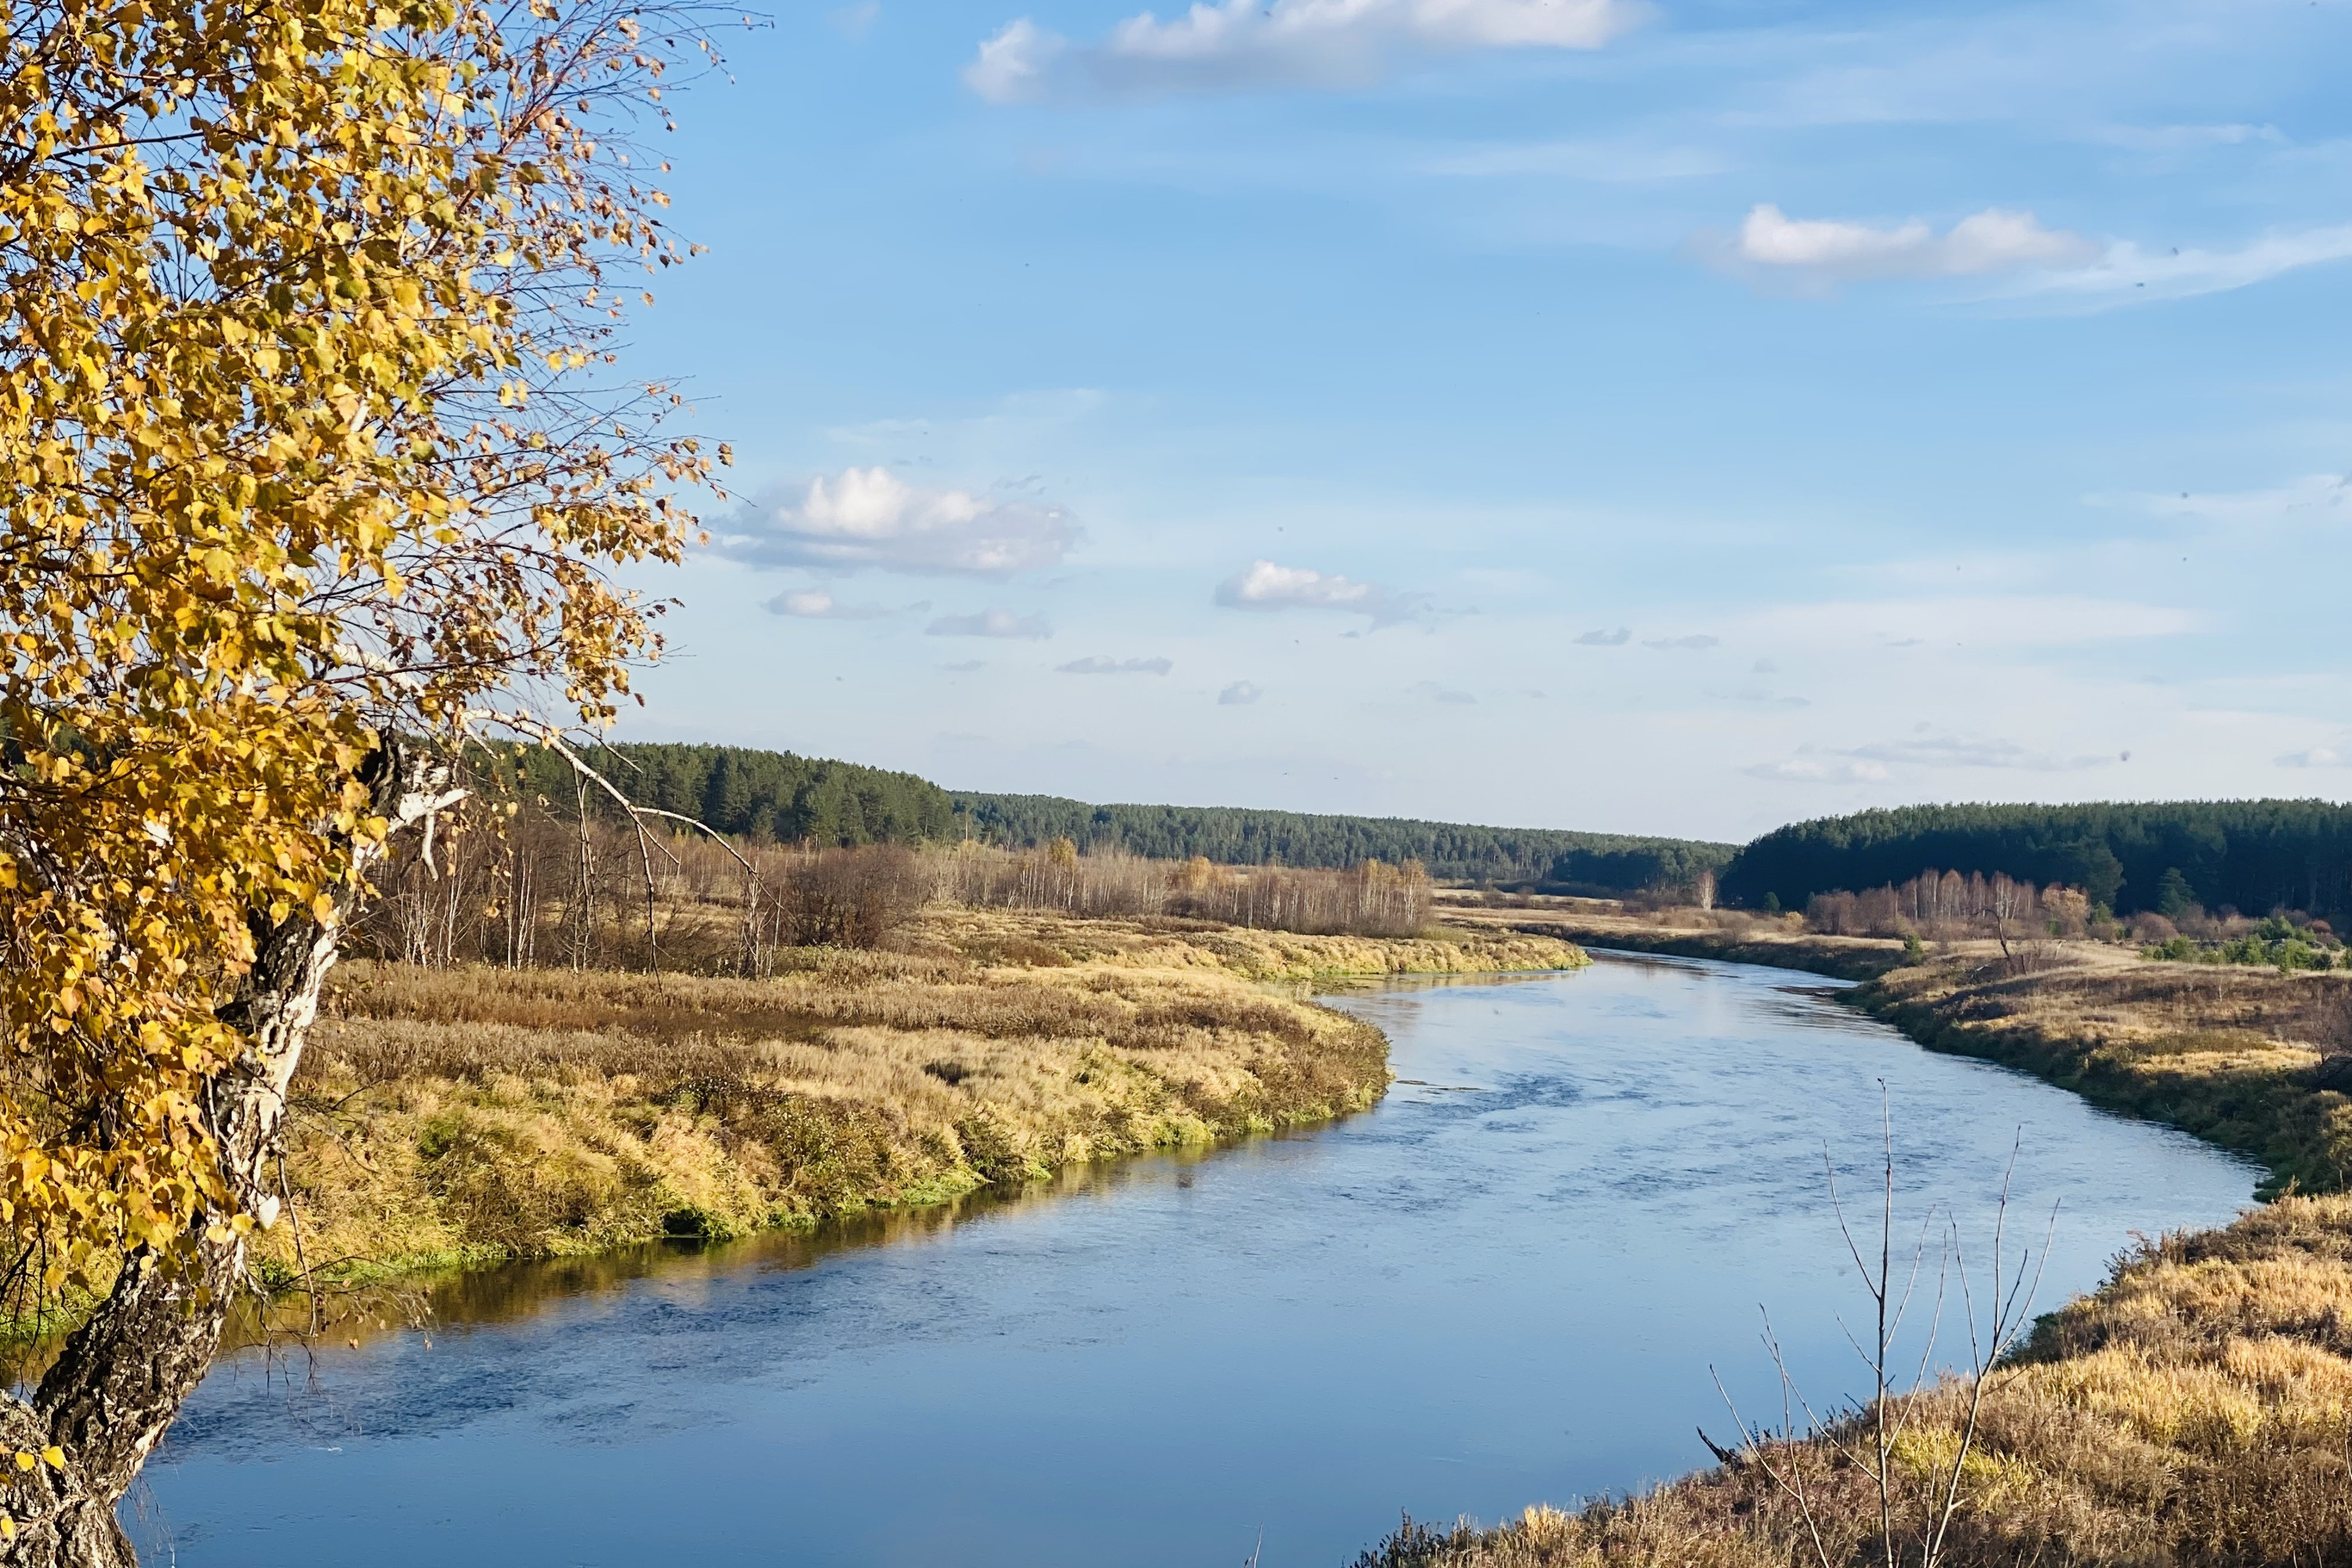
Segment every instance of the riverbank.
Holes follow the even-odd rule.
[[[2273,1201],[2225,1228],[2147,1241],[2120,1260],[2103,1288],[2051,1313],[1991,1384],[1958,1476],[1958,1500],[1940,1561],[1954,1568],[2015,1564],[2323,1564],[2352,1551],[2352,1196],[2336,1195],[2352,1162],[2352,1074],[2336,1075],[2348,992],[2342,978],[2142,962],[2085,944],[2060,948],[2046,969],[2021,977],[1973,952],[1889,972],[1847,998],[1927,1046],[2020,1067],[2116,1110],[2164,1121],[2266,1162]],[[1406,1528],[1364,1556],[1357,1568],[1660,1568],[1668,1563],[1719,1568],[1878,1563],[1880,1511],[1867,1430],[1856,1416],[1824,1436],[1738,1446],[1725,1464],[1634,1498],[1568,1513],[1540,1506],[1499,1530]],[[1963,1386],[1948,1382],[1897,1405],[1902,1426],[1887,1471],[1897,1542],[1916,1559],[1968,1429]],[[1806,1477],[1801,1499],[1783,1481]]]
[[[1671,910],[1654,915],[1618,912],[1594,900],[1554,900],[1552,909],[1531,899],[1527,907],[1446,903],[1439,911],[1445,929],[1467,931],[1503,931],[1570,942],[1584,947],[1740,963],[1790,969],[1855,981],[1874,979],[1907,963],[1904,943],[1892,940],[1815,935],[1779,920],[1710,911]]]
[[[1851,992],[1844,998],[1931,1048],[1976,1057],[2025,1070],[2114,1110],[2166,1123],[2263,1163],[2271,1173],[2257,1196],[2336,1192],[2352,1184],[2351,1057],[2323,1065],[2324,1053],[2352,1048],[2352,976],[2146,961],[2103,947],[2068,943],[2067,957],[2043,972],[2012,977],[1980,954],[1897,970]]]
[[[1389,1085],[1386,1043],[1375,1029],[1306,1001],[1306,988],[1350,975],[1557,970],[1589,962],[1570,943],[1507,932],[1459,932],[1416,940],[1300,936],[1190,922],[1096,921],[940,908],[919,917],[893,952],[798,951],[772,980],[353,963],[338,970],[295,1087],[287,1166],[291,1213],[265,1237],[260,1265],[273,1283],[346,1283],[426,1268],[590,1254],[665,1237],[722,1237],[878,1208],[910,1208],[1106,1159],[1317,1122],[1370,1107]]]

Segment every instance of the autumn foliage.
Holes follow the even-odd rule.
[[[654,36],[686,20],[611,4],[238,0],[0,0],[0,1205],[20,1286],[104,1292],[126,1251],[145,1268],[243,1227],[258,1205],[253,1166],[276,1121],[226,1161],[213,1089],[232,1071],[264,1089],[290,1061],[257,1068],[255,1052],[299,1053],[308,994],[266,994],[255,969],[281,949],[320,967],[388,832],[428,822],[432,794],[417,757],[498,728],[606,719],[627,692],[626,664],[656,646],[647,607],[606,581],[614,563],[677,558],[692,524],[668,497],[709,461],[692,443],[647,434],[670,400],[657,388],[613,386],[617,276],[678,258],[629,157],[626,132],[661,120],[660,76],[694,39]]]
[[[194,1106],[201,1083],[243,1044],[214,1014],[254,955],[255,925],[308,911],[331,923],[361,847],[386,831],[362,769],[388,730],[450,735],[503,708],[517,681],[544,682],[569,710],[605,716],[651,635],[644,608],[605,584],[602,563],[677,556],[688,522],[656,489],[702,466],[690,442],[654,449],[572,388],[606,367],[607,268],[616,259],[672,258],[644,192],[598,148],[576,105],[582,65],[607,65],[594,89],[649,91],[658,65],[619,10],[318,0],[224,7],[55,0],[6,8],[0,189],[0,459],[9,471],[0,557],[0,716],[9,749],[0,786],[0,1039],[5,1039],[0,1217],[52,1243],[48,1282],[89,1281],[89,1258],[122,1240],[167,1246],[196,1207],[223,1202]]]

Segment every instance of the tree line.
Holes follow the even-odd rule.
[[[1057,911],[1085,918],[1179,917],[1311,934],[1418,936],[1431,919],[1432,886],[1422,867],[1370,861],[1346,869],[1217,866],[1204,858],[1160,862],[1111,851],[1082,856],[1066,837],[1034,849],[1005,850],[967,840],[914,847],[898,844],[819,847],[717,840],[656,819],[637,827],[593,814],[562,818],[538,803],[502,801],[487,792],[447,811],[430,858],[415,844],[378,878],[377,896],[350,933],[352,951],[369,957],[435,968],[478,963],[506,968],[623,969],[770,976],[785,949],[882,946],[928,903]]]
[[[916,774],[786,752],[710,744],[624,743],[594,748],[588,760],[635,803],[695,819],[717,831],[755,841],[835,847],[950,841],[964,837],[947,792]],[[560,810],[567,803],[602,812],[610,805],[594,797],[566,759],[546,748],[526,748],[510,762],[492,760],[511,786]]]
[[[1504,828],[1419,820],[1223,807],[1092,804],[1045,795],[957,793],[951,799],[968,837],[1010,847],[1030,847],[1066,837],[1083,851],[1115,850],[1156,860],[1207,859],[1219,864],[1340,869],[1376,860],[1396,865],[1416,860],[1440,879],[1528,883],[1560,882],[1628,892],[1690,878],[1700,866],[1721,866],[1735,847],[1697,841],[1559,830]]]
[[[723,745],[630,742],[596,747],[590,760],[635,801],[751,841],[825,847],[975,842],[1014,851],[1042,849],[1066,838],[1087,855],[1111,852],[1157,860],[1340,870],[1377,861],[1393,866],[1418,861],[1433,879],[1529,885],[1601,894],[1685,888],[1730,859],[1735,846],[1703,841],[1561,830],[1505,828],[1418,820],[1222,807],[1093,804],[1055,796],[948,791],[917,774],[778,752]],[[557,810],[607,812],[559,753],[540,747],[484,763],[504,788]]]
[[[2053,883],[2042,889],[1997,871],[1990,876],[1929,869],[1899,885],[1818,893],[1809,899],[1804,914],[1809,929],[1834,935],[1892,937],[1921,935],[1941,939],[2033,934],[2044,929],[2050,936],[2080,937],[2088,934],[2095,915],[2090,900],[2083,890]]]
[[[1817,894],[1902,884],[1929,867],[2080,888],[2094,904],[2124,915],[2142,910],[2175,915],[2189,906],[2256,913],[2284,908],[2338,919],[2352,907],[2352,807],[2314,799],[2110,804],[1930,805],[1875,810],[1796,824],[1762,836],[1738,851],[1721,876],[1724,898],[1748,907],[1804,909]]]
[[[1140,858],[1112,849],[1082,855],[1074,841],[1064,837],[1036,850],[997,850],[969,841],[935,857],[937,896],[976,908],[1048,909],[1089,918],[1178,917],[1310,934],[1417,936],[1428,926],[1433,900],[1431,881],[1419,863],[1393,865],[1373,858],[1345,868],[1264,866],[1234,868],[1198,856],[1181,862]]]
[[[2352,912],[2352,808],[2318,800],[1909,806],[1809,821],[1772,831],[1741,847],[1709,841],[1241,808],[1087,803],[1056,796],[949,791],[917,774],[786,752],[722,745],[626,743],[597,748],[593,759],[633,799],[749,841],[820,847],[974,842],[1013,851],[1040,850],[1066,838],[1086,855],[1115,853],[1155,860],[1340,870],[1370,862],[1418,863],[1440,881],[1481,881],[1606,896],[1660,891],[1685,895],[1713,872],[1727,903],[1802,910],[1819,894],[1898,886],[1929,867],[2082,889],[2093,903],[2120,914],[2231,909],[2255,914],[2284,907],[2339,920]],[[555,811],[601,810],[562,756],[531,748],[508,764],[503,785]]]

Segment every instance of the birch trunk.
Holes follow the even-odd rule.
[[[0,1397],[0,1450],[63,1450],[63,1467],[43,1463],[29,1474],[12,1469],[0,1500],[18,1526],[13,1539],[0,1544],[0,1566],[16,1568],[132,1568],[137,1555],[117,1521],[116,1506],[211,1363],[246,1264],[246,1239],[219,1223],[228,1215],[198,1213],[180,1246],[168,1255],[142,1247],[129,1256],[111,1292],[66,1344],[31,1398]],[[346,890],[328,922],[300,915],[271,928],[255,919],[256,963],[220,1016],[247,1037],[247,1051],[211,1083],[206,1114],[236,1213],[275,1215],[269,1170],[280,1145],[289,1089],[355,897]],[[430,821],[464,794],[449,788],[447,769],[394,742],[371,757],[366,773],[375,810],[393,826],[383,844],[357,847],[361,871],[380,861],[400,832]]]

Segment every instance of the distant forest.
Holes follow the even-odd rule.
[[[592,749],[587,760],[637,804],[689,816],[722,832],[784,843],[810,842],[827,847],[953,840],[963,836],[946,791],[915,774],[769,751],[714,745],[626,743]],[[568,763],[551,752],[526,752],[520,770],[526,788],[561,808],[575,800],[575,782]]]
[[[625,743],[593,749],[590,760],[635,800],[692,817],[721,831],[780,842],[850,847],[871,843],[951,843],[967,837],[1013,849],[1069,838],[1082,850],[1119,850],[1153,858],[1205,858],[1223,864],[1343,869],[1374,858],[1395,864],[1418,859],[1434,879],[1546,884],[1612,893],[1686,883],[1731,858],[1733,845],[1560,830],[1509,829],[1408,820],[1230,808],[1090,804],[1051,796],[949,793],[918,775],[775,752],[718,745]],[[569,766],[551,753],[531,750],[518,764],[521,786],[562,811],[577,798]]]
[[[1596,890],[1628,891],[1689,880],[1700,869],[1727,862],[1735,847],[1694,841],[1547,829],[1511,829],[1412,820],[1233,808],[1090,804],[1051,796],[957,793],[954,806],[972,838],[1018,847],[1067,837],[1082,849],[1115,847],[1155,858],[1187,858],[1198,855],[1226,865],[1279,864],[1305,868],[1346,868],[1373,858],[1392,863],[1418,859],[1435,879],[1580,885]]]
[[[1943,805],[1884,809],[1798,824],[1764,835],[1741,849],[1720,878],[1725,899],[1755,908],[1774,898],[1782,908],[1803,909],[1812,894],[1901,883],[1929,868],[2074,885],[2118,913],[2175,911],[2183,893],[2210,911],[2227,907],[2255,916],[2282,906],[2335,919],[2352,910],[2352,807],[2312,799],[2061,805]]]
[[[2352,807],[2315,800],[1902,807],[1801,823],[1770,832],[1742,847],[1701,841],[1237,808],[1091,804],[1052,796],[950,792],[915,774],[775,752],[715,745],[629,743],[596,749],[592,757],[633,798],[733,834],[782,842],[851,847],[873,843],[951,843],[966,837],[1019,849],[1069,837],[1083,850],[1118,850],[1164,860],[1202,856],[1220,864],[1343,868],[1371,859],[1422,862],[1433,878],[1604,894],[1692,887],[1703,870],[1717,870],[1725,902],[1802,910],[1813,894],[1899,884],[1930,868],[2074,886],[2118,913],[2175,912],[2184,897],[2207,909],[2261,915],[2281,906],[2342,921],[2352,913]],[[575,799],[573,778],[561,758],[531,751],[519,763],[520,783],[562,810]]]

